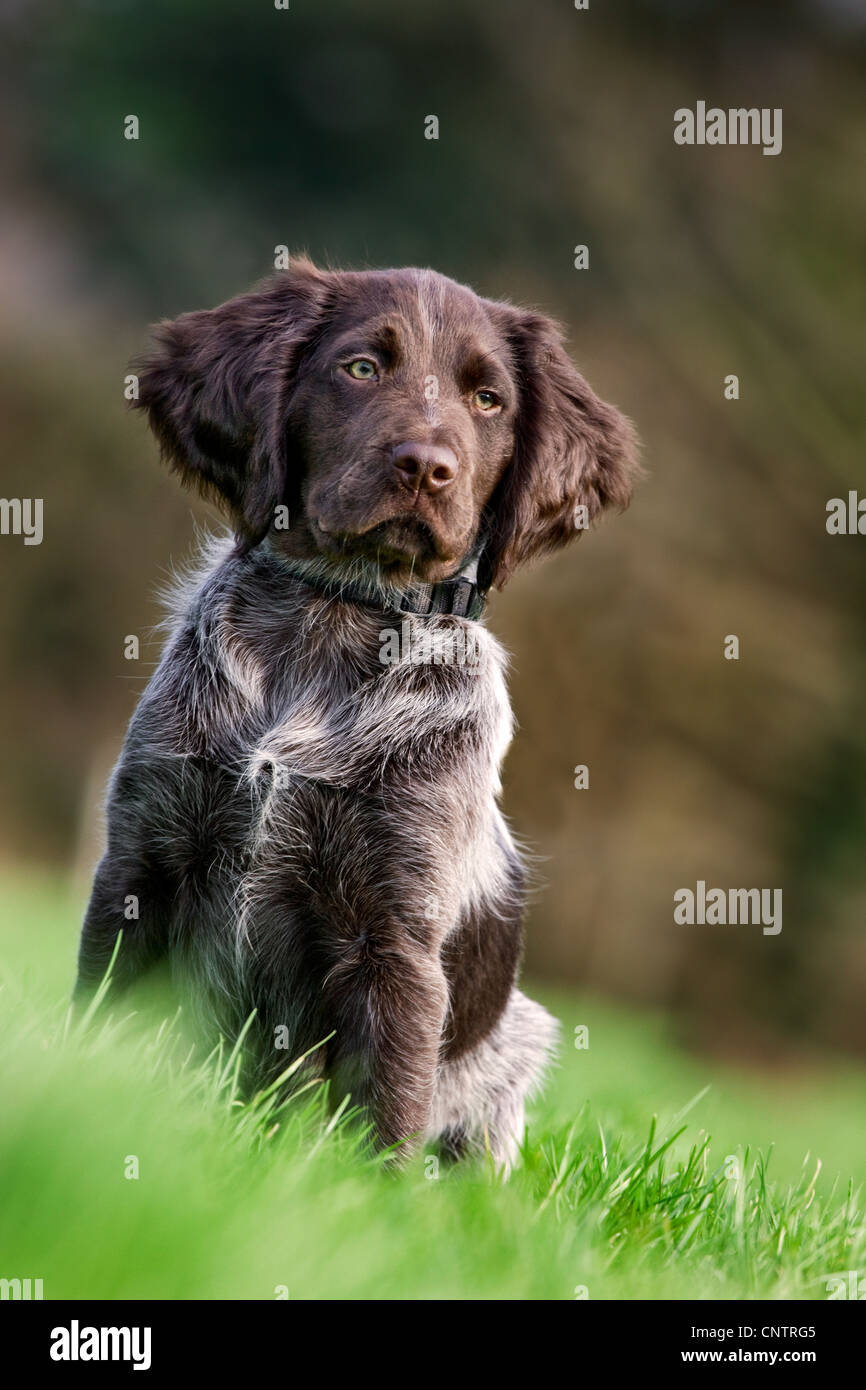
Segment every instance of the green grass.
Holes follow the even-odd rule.
[[[64,1036],[65,1002],[71,976],[80,903],[58,880],[18,875],[0,879],[0,1019],[0,1277],[43,1278],[45,1298],[274,1298],[283,1286],[292,1298],[571,1299],[584,1287],[590,1298],[824,1297],[829,1276],[865,1268],[866,1225],[857,1187],[866,1175],[864,1073],[839,1060],[788,1078],[745,1073],[687,1056],[676,1046],[663,1020],[594,1001],[536,991],[563,1021],[562,1057],[543,1098],[532,1109],[521,1169],[505,1185],[482,1164],[438,1171],[422,1155],[396,1175],[365,1154],[352,1124],[329,1121],[320,1087],[279,1109],[271,1095],[242,1106],[235,1091],[236,1057],[228,1050],[204,1064],[191,1061],[177,1022],[147,1016],[96,1018],[83,1033]],[[578,1023],[589,1027],[588,1050],[570,1045]],[[140,1176],[124,1176],[134,1155]]]

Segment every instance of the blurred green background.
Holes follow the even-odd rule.
[[[155,445],[125,407],[122,379],[152,320],[221,301],[270,271],[278,244],[338,266],[432,265],[488,294],[542,307],[566,323],[575,358],[596,389],[637,421],[649,474],[630,511],[555,560],[521,576],[492,605],[490,622],[513,653],[512,691],[521,730],[507,764],[505,805],[518,833],[542,859],[529,925],[528,966],[535,978],[665,1010],[683,1044],[792,1067],[828,1048],[866,1054],[866,863],[866,598],[863,538],[826,535],[826,500],[866,486],[862,373],[866,124],[862,88],[866,17],[858,4],[659,0],[576,9],[566,0],[413,3],[292,0],[290,11],[223,0],[0,3],[0,158],[5,192],[0,209],[0,389],[4,496],[45,498],[43,545],[1,537],[0,824],[7,865],[69,869],[83,885],[98,852],[100,793],[134,703],[157,657],[155,589],[188,552],[199,508],[158,468]],[[784,151],[675,146],[673,111],[697,103],[784,108]],[[782,888],[785,928],[773,938],[756,927],[682,927],[673,922],[673,893],[701,878],[713,886]],[[740,636],[740,661],[722,659],[727,633]],[[128,633],[143,640],[137,664],[122,656]],[[590,789],[574,789],[574,765],[589,765]],[[140,117],[140,140],[123,139],[126,115]],[[439,141],[423,138],[426,115],[440,117]],[[589,270],[573,268],[575,245],[589,246]],[[724,399],[727,374],[739,375],[740,400]]]

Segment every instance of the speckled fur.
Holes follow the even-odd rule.
[[[503,650],[483,625],[452,617],[388,617],[388,590],[445,578],[481,548],[489,582],[502,587],[515,566],[573,539],[577,506],[591,520],[607,506],[626,504],[634,473],[633,434],[621,415],[598,399],[568,359],[557,326],[541,315],[484,300],[432,271],[323,272],[303,260],[259,291],[161,327],[158,350],[141,365],[141,400],[168,461],[187,482],[222,501],[234,534],[207,544],[200,566],[177,588],[163,657],[135,712],[108,794],[108,847],[97,872],[81,939],[77,995],[86,997],[104,975],[120,928],[124,931],[111,989],[120,991],[155,963],[167,960],[205,1039],[235,1038],[248,1018],[246,1086],[266,1085],[309,1049],[305,1073],[328,1078],[334,1100],[348,1093],[368,1114],[379,1147],[437,1143],[449,1154],[488,1152],[506,1169],[514,1163],[523,1133],[525,1099],[539,1083],[554,1046],[555,1022],[516,988],[522,945],[525,867],[498,806],[501,764],[512,733]],[[408,490],[391,453],[400,439],[446,446],[457,470],[447,487]],[[359,342],[381,358],[375,386],[351,381],[340,364]],[[370,604],[326,595],[316,585],[323,579],[369,589]],[[397,659],[382,661],[383,632],[397,623],[410,639]],[[471,661],[414,660],[411,653],[433,638],[433,650],[471,651]],[[493,383],[499,406],[482,411],[475,399]],[[278,505],[292,514],[290,529],[280,535],[274,520]]]

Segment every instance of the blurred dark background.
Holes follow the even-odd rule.
[[[567,323],[574,356],[594,386],[637,421],[649,474],[629,513],[514,583],[492,606],[491,623],[513,652],[513,694],[521,730],[507,764],[506,812],[539,857],[543,889],[532,906],[527,967],[534,975],[666,1007],[691,1043],[744,1056],[790,1060],[826,1044],[866,1053],[866,658],[865,537],[826,535],[826,500],[866,486],[863,383],[866,8],[855,0],[762,3],[662,0],[573,8],[570,0],[294,1],[282,12],[266,0],[94,0],[60,4],[1,0],[0,414],[4,497],[44,497],[44,544],[0,536],[2,680],[0,823],[6,862],[71,866],[84,879],[97,851],[100,789],[157,652],[155,591],[189,550],[200,509],[158,467],[155,446],[123,400],[123,377],[152,320],[220,302],[271,271],[278,244],[338,266],[432,265],[488,294],[546,308]],[[783,888],[784,929],[774,938],[755,927],[681,927],[673,922],[673,892],[704,878],[710,886]],[[784,108],[784,151],[674,145],[673,111],[697,104]],[[141,636],[141,661],[123,659],[126,634]],[[726,634],[740,636],[740,661],[722,659]],[[573,788],[575,764],[590,766],[590,790]],[[589,246],[590,269],[573,268],[575,245]],[[139,116],[140,140],[123,138],[126,115]],[[740,400],[723,397],[728,373],[740,377]],[[439,141],[423,138],[428,114],[440,117]]]

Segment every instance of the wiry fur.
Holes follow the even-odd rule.
[[[512,731],[502,648],[481,624],[472,624],[473,663],[380,659],[388,593],[440,575],[486,533],[491,577],[502,583],[515,564],[568,538],[567,511],[586,498],[592,515],[609,502],[625,502],[633,468],[629,427],[594,395],[566,360],[551,321],[485,302],[429,271],[324,277],[306,262],[281,282],[205,315],[189,315],[162,330],[163,349],[145,368],[141,399],[174,466],[225,500],[237,537],[209,545],[199,573],[184,580],[161,662],[135,712],[109,792],[108,847],[97,872],[80,946],[79,991],[90,990],[105,970],[120,926],[125,930],[113,987],[122,988],[154,962],[167,957],[208,1035],[235,1037],[253,1009],[248,1085],[268,1084],[292,1058],[320,1044],[307,1066],[367,1108],[382,1147],[427,1137],[454,1154],[489,1149],[498,1163],[511,1165],[522,1135],[524,1099],[541,1077],[554,1041],[554,1020],[517,990],[525,873],[498,804],[500,768]],[[410,501],[390,474],[379,443],[367,455],[353,401],[326,374],[328,333],[361,332],[364,312],[388,338],[398,396],[364,396],[364,432],[393,410],[395,443],[410,427],[446,441],[460,465],[459,493]],[[481,426],[461,402],[482,362],[496,355],[504,405],[496,427]],[[465,636],[463,618],[404,618],[410,638]],[[348,602],[315,586],[323,577],[368,588],[370,603]],[[297,510],[288,539],[267,526],[270,509],[290,495]],[[444,387],[435,408],[411,386],[434,369]],[[353,549],[374,528],[388,540],[384,558]],[[138,900],[138,919],[123,916],[131,894]],[[330,413],[321,414],[321,395],[335,389]],[[335,452],[356,462],[335,473]]]

